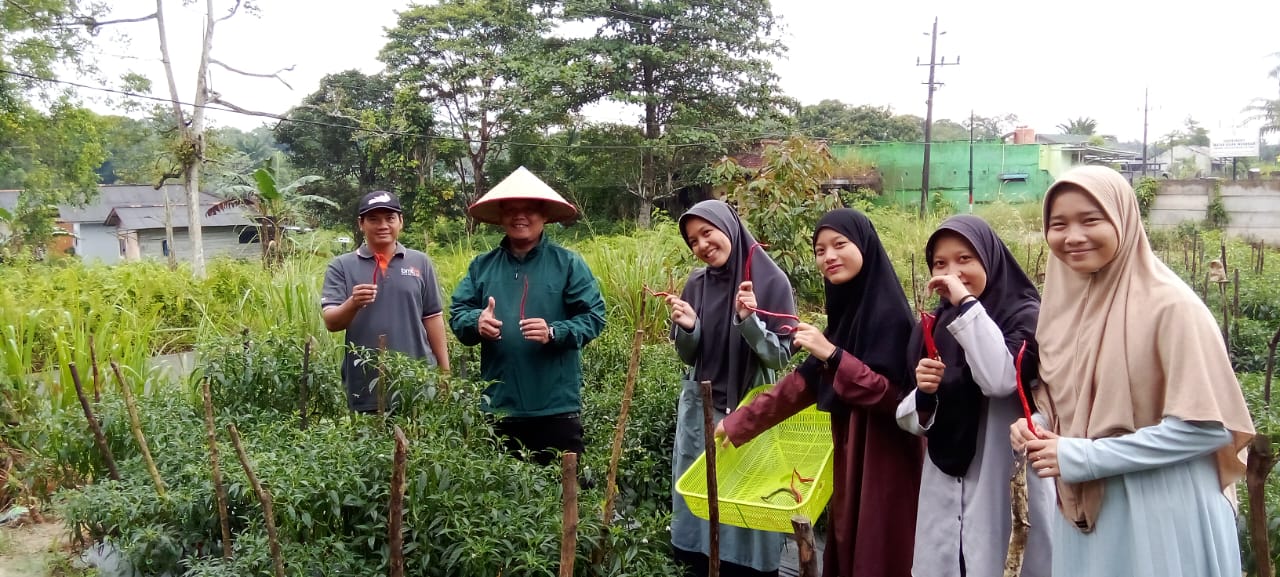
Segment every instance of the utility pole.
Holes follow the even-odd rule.
[[[928,63],[929,69],[928,88],[927,111],[924,129],[924,155],[921,179],[921,199],[919,214],[922,219],[925,215],[928,203],[932,125],[933,93],[943,83],[935,82],[935,68],[939,66],[954,65],[959,65],[959,57],[952,63],[945,62],[945,56],[940,63],[936,59],[937,39],[939,35],[936,16],[930,33],[923,33],[931,36],[931,55]],[[926,65],[917,58],[917,67]]]
[[[1144,109],[1143,107],[1144,117],[1143,146],[1142,157],[1142,174],[1144,178],[1147,174],[1148,150],[1147,134],[1148,128],[1149,92],[1149,87],[1144,89]]]

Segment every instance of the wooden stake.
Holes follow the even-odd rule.
[[[625,430],[638,373],[643,342],[645,333],[643,329],[636,329],[633,339],[631,356],[626,377],[619,416],[615,429],[609,468],[607,473],[606,496],[602,522],[604,530],[607,531],[612,521],[617,493],[616,477],[622,451]],[[641,311],[641,318],[643,318],[644,305],[642,300]]]
[[[1010,483],[1012,524],[1003,577],[1021,577],[1030,525],[1028,502],[1027,470],[1027,458],[1025,453],[1020,453],[1015,457],[1014,468]]]
[[[577,453],[567,452],[562,455],[562,496],[563,502],[562,537],[559,573],[559,577],[573,577],[576,552],[577,530],[579,519],[578,515],[577,482]]]
[[[796,515],[791,520],[797,545],[799,562],[799,577],[819,577],[815,541],[811,521],[803,515]]]
[[[705,380],[700,382],[703,409],[704,439],[706,460],[707,493],[709,517],[709,536],[708,577],[719,577],[719,519],[718,486],[716,463],[716,450],[714,434],[714,424],[712,414],[712,389],[711,382]]]
[[[390,577],[405,577],[404,567],[403,533],[402,528],[404,509],[404,496],[406,485],[407,440],[400,427],[397,425],[393,428],[395,441],[388,521],[388,541],[390,552]]]
[[[232,545],[226,491],[223,482],[215,428],[214,416],[209,383],[207,379],[202,379],[202,393],[207,444],[209,448],[211,468],[222,538],[223,559],[229,561],[232,557]]]
[[[1233,289],[1234,291],[1232,309],[1232,315],[1233,319],[1237,319],[1239,315],[1239,305],[1240,283],[1240,272],[1237,266],[1233,271]]]
[[[68,369],[71,374],[75,389],[86,419],[94,436],[95,442],[107,465],[110,478],[117,481],[121,479],[113,457],[104,435],[84,392],[79,374],[75,362],[69,362]]]
[[[146,466],[156,488],[157,494],[161,497],[166,496],[166,488],[153,459],[141,427],[139,415],[131,388],[124,378],[117,362],[111,361],[110,365],[116,377],[125,400],[131,431],[139,447]]]
[[[228,431],[239,461],[248,479],[264,510],[264,519],[267,532],[269,546],[273,562],[273,572],[275,577],[285,577],[284,568],[272,505],[272,499],[270,493],[262,485],[255,474],[242,445],[239,433],[234,424],[228,424]]]
[[[93,335],[89,333],[88,338],[88,344],[90,356],[93,388],[95,403],[101,403],[100,373],[99,366],[97,361],[95,343]]]
[[[1250,540],[1256,562],[1256,577],[1271,577],[1275,574],[1268,536],[1268,516],[1266,510],[1266,481],[1276,462],[1276,456],[1271,445],[1270,437],[1264,434],[1260,434],[1253,437],[1248,447],[1246,466],[1246,484],[1249,503],[1249,512]]]
[[[310,377],[310,360],[314,343],[314,338],[309,335],[304,344],[304,352],[302,364],[302,373],[300,385],[299,397],[300,430],[306,431],[308,427],[308,408]]]

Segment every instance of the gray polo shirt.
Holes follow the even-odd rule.
[[[376,261],[367,245],[331,260],[325,275],[321,299],[321,309],[340,305],[349,298],[357,284],[378,284],[377,300],[358,311],[345,332],[346,351],[341,372],[346,386],[349,406],[352,410],[369,411],[377,408],[376,392],[371,388],[371,382],[377,374],[376,366],[359,366],[351,345],[376,350],[379,345],[379,335],[386,335],[387,348],[415,358],[424,358],[432,365],[437,364],[427,341],[423,320],[442,314],[441,292],[433,264],[427,255],[397,243],[396,251],[383,274],[380,270],[375,277]]]

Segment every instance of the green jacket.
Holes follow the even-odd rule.
[[[464,346],[481,345],[481,377],[492,382],[483,395],[482,410],[507,416],[534,417],[579,411],[582,380],[580,349],[602,332],[605,324],[605,306],[595,278],[579,255],[550,241],[544,232],[541,242],[520,260],[509,251],[506,239],[494,250],[476,257],[470,264],[466,275],[453,293],[449,320],[451,329]],[[478,319],[490,296],[495,299],[495,316],[503,323],[500,340],[492,341],[479,337]],[[545,319],[554,331],[554,339],[545,345],[523,338],[519,325],[521,317]]]

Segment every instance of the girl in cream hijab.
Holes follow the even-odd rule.
[[[1054,577],[1086,576],[1237,577],[1242,573],[1233,507],[1227,496],[1245,471],[1241,451],[1255,432],[1214,317],[1187,285],[1155,257],[1143,228],[1134,191],[1121,175],[1106,167],[1088,166],[1069,170],[1047,191],[1043,212],[1046,238],[1051,250],[1038,325],[1041,384],[1034,393],[1042,420],[1033,435],[1023,418],[1010,427],[1014,450],[1025,450],[1038,476],[1057,479],[1059,513],[1052,528]]]

